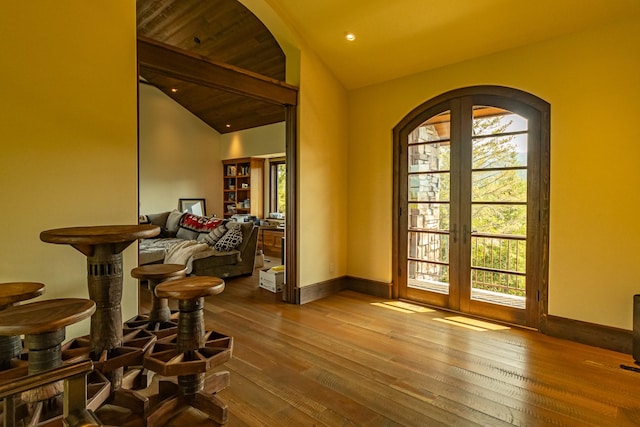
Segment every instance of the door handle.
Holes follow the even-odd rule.
[[[450,230],[450,235],[451,235],[453,239],[453,243],[456,244],[457,242],[457,226],[455,223],[452,228]]]

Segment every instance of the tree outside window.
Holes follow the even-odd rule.
[[[286,159],[279,159],[277,160],[271,160],[270,165],[270,212],[275,212],[284,214],[286,209]]]

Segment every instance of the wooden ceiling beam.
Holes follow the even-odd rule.
[[[226,64],[218,63],[186,51],[143,36],[137,36],[137,50],[139,70],[148,69],[181,80],[246,96],[263,101],[283,105],[297,105],[297,98],[298,90],[295,86]]]

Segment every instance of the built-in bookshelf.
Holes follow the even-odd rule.
[[[223,160],[223,195],[224,217],[227,218],[235,214],[249,214],[261,218],[263,213],[264,158],[241,158],[239,159],[233,159]]]

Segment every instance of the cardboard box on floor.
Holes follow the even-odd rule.
[[[284,269],[280,266],[275,266],[277,267],[261,269],[259,277],[259,286],[272,292],[279,292],[283,291],[284,287]]]

